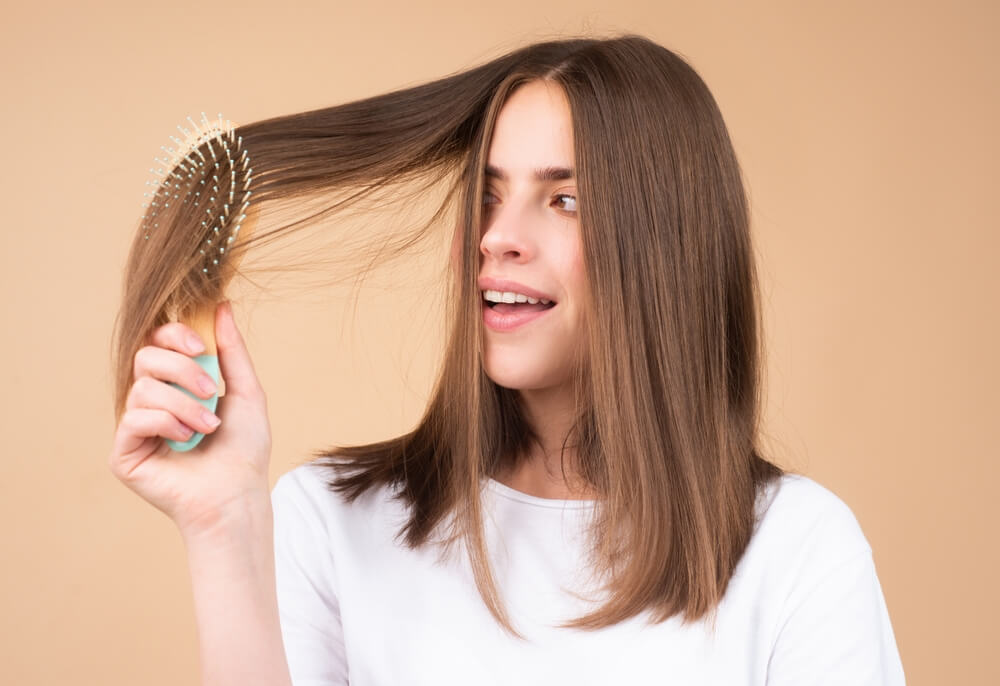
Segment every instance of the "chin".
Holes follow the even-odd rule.
[[[565,381],[565,375],[564,370],[537,364],[524,364],[524,360],[508,360],[487,360],[485,371],[488,377],[498,385],[505,388],[517,390],[530,390],[547,388],[559,385]]]

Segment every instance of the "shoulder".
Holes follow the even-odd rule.
[[[757,606],[766,605],[769,612],[781,613],[788,612],[818,588],[832,589],[838,579],[847,583],[851,570],[872,565],[872,550],[853,511],[836,493],[812,479],[803,475],[789,473],[770,483],[758,499],[758,519],[754,533],[735,572],[731,602],[748,602]],[[770,621],[779,621],[776,614]]]
[[[768,488],[762,503],[763,512],[747,552],[744,579],[746,591],[766,619],[769,652],[768,685],[813,683],[820,673],[832,683],[900,685],[905,683],[888,611],[875,568],[871,546],[851,508],[834,492],[804,475],[786,474]]]
[[[756,594],[768,594],[774,602],[779,597],[786,597],[797,589],[804,591],[824,582],[825,578],[847,565],[861,563],[872,556],[871,547],[853,511],[836,493],[812,479],[800,474],[785,474],[765,488],[759,497],[756,528],[735,575]]]
[[[325,536],[348,532],[359,527],[372,534],[372,528],[381,525],[387,529],[397,526],[405,515],[403,507],[386,486],[370,489],[351,502],[331,487],[335,474],[332,469],[314,461],[301,464],[280,475],[271,491],[271,498],[275,521],[293,521],[297,524],[304,522]]]
[[[758,529],[755,536],[768,541],[771,545],[787,548],[789,552],[813,553],[833,558],[839,558],[871,552],[871,548],[854,513],[845,501],[830,489],[804,475],[787,473],[768,487],[759,504]]]
[[[850,507],[834,492],[809,477],[796,474],[785,474],[764,488],[758,501],[758,518],[754,532],[732,578],[733,584],[727,592],[728,602],[733,607],[765,616],[772,635],[794,609],[818,589],[833,592],[838,583],[854,583],[855,571],[873,564],[871,547]]]
[[[325,482],[322,470],[313,463],[306,463],[295,467],[279,476],[271,492],[272,506],[276,515],[292,511],[300,516],[308,516],[315,519],[324,517],[329,513],[334,495]]]
[[[307,503],[317,504],[326,500],[325,494],[333,495],[326,485],[326,472],[320,466],[313,462],[307,462],[299,465],[280,475],[272,489],[272,498],[282,502],[293,502],[303,505]]]

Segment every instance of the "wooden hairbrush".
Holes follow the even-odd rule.
[[[197,333],[205,344],[205,352],[193,358],[219,387],[221,377],[215,334],[215,312],[228,283],[236,272],[239,250],[234,256],[234,244],[242,226],[244,240],[249,233],[252,222],[247,222],[252,172],[248,153],[229,120],[210,122],[203,113],[200,125],[188,116],[192,128],[177,127],[186,138],[169,137],[177,147],[160,146],[170,159],[155,158],[160,167],[149,170],[158,178],[146,183],[155,187],[148,204],[142,229],[151,249],[161,249],[165,255],[176,256],[180,263],[173,288],[164,308],[170,320],[183,322]],[[168,447],[179,452],[189,451],[199,444],[205,434],[196,431],[187,441],[166,440]],[[178,384],[171,383],[214,413],[219,399],[218,390],[208,399],[200,398]]]

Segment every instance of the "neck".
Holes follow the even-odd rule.
[[[573,392],[571,388],[558,388],[520,390],[520,397],[525,417],[538,436],[540,442],[532,445],[527,455],[521,456],[514,467],[506,469],[496,479],[512,488],[537,497],[556,499],[593,499],[597,496],[588,488],[577,472],[578,456],[575,444],[568,442],[563,453],[563,444],[570,432],[575,416]]]

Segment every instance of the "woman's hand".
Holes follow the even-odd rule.
[[[260,502],[269,502],[268,471],[271,441],[265,394],[257,378],[242,337],[235,324],[230,303],[225,302],[216,308],[215,325],[219,362],[226,393],[218,405],[220,425],[211,425],[211,412],[169,382],[177,383],[201,398],[210,398],[214,391],[201,388],[198,381],[210,378],[191,357],[204,351],[188,346],[194,330],[178,321],[166,324],[153,331],[148,345],[137,352],[134,359],[134,381],[126,401],[126,409],[117,428],[109,461],[111,472],[136,493],[169,516],[185,536],[195,536],[255,511]],[[207,435],[189,452],[173,452],[163,439],[183,441],[190,437],[192,428]]]

